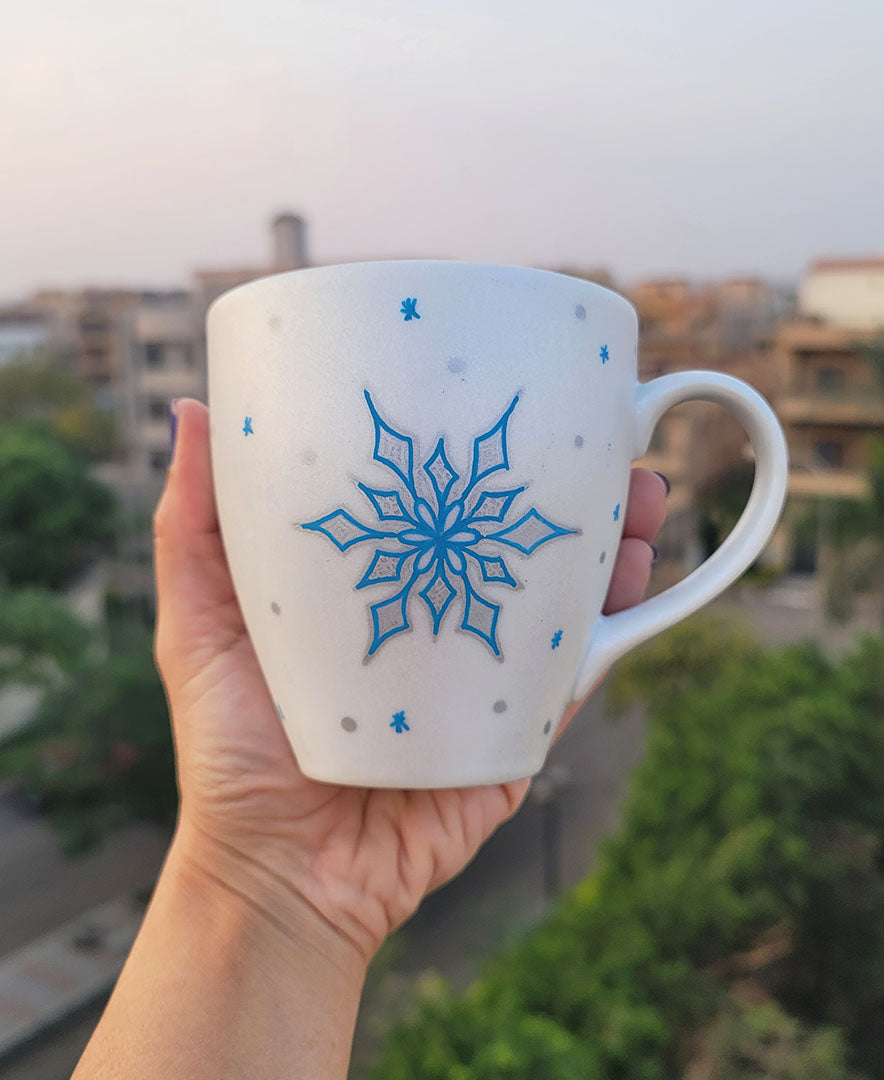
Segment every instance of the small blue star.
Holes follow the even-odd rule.
[[[404,710],[403,710],[393,714],[393,718],[389,726],[399,733],[410,730],[410,726],[406,723]]]
[[[416,310],[417,298],[407,298],[402,301],[401,313],[404,315],[404,321],[408,321],[414,318],[418,319],[422,318]]]
[[[245,436],[247,436],[254,433],[252,425],[252,418],[246,415],[243,427],[243,432]]]
[[[609,352],[608,345],[606,344],[602,346],[600,353],[600,357],[603,364],[605,364],[609,359]]]
[[[551,647],[554,651],[560,644],[563,634],[563,630],[559,629],[553,634],[551,641]]]
[[[615,522],[619,521],[620,511],[620,504],[618,503],[615,507],[613,513],[613,519]]]

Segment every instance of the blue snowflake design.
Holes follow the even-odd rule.
[[[416,471],[414,439],[397,431],[381,417],[368,391],[364,391],[374,428],[374,459],[396,477],[392,488],[379,488],[357,483],[377,517],[377,524],[364,524],[343,507],[300,527],[324,534],[342,553],[361,543],[377,543],[373,555],[355,588],[359,590],[384,585],[396,586],[391,595],[370,605],[371,633],[367,659],[392,637],[409,629],[409,605],[415,591],[429,612],[435,637],[456,597],[462,597],[463,609],[460,629],[480,639],[496,657],[502,655],[497,632],[501,606],[484,595],[486,586],[516,588],[519,584],[503,558],[510,550],[529,557],[545,543],[580,531],[554,524],[532,507],[510,524],[508,515],[525,485],[496,491],[486,484],[493,473],[510,470],[506,428],[519,399],[517,395],[494,426],[474,439],[470,475],[462,479],[449,462],[442,437],[429,457]]]
[[[410,727],[406,721],[405,711],[403,710],[393,714],[393,718],[389,725],[396,733],[400,733],[410,731]]]

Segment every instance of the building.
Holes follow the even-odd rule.
[[[205,399],[207,387],[204,329],[206,311],[213,300],[232,287],[278,271],[296,269],[308,264],[305,219],[285,212],[271,222],[271,252],[265,266],[202,271],[195,274],[192,289],[161,292],[117,289],[41,290],[24,305],[0,311],[0,364],[7,355],[40,345],[52,349],[90,386],[97,408],[115,412],[122,450],[118,460],[101,465],[99,473],[129,504],[153,505],[163,484],[168,463],[169,435],[169,403],[174,397],[193,396]]]
[[[43,312],[23,305],[13,305],[0,309],[0,369],[19,357],[48,349],[52,339],[52,323]]]
[[[814,571],[826,546],[826,507],[834,500],[862,498],[867,490],[868,437],[884,432],[884,258],[820,259],[810,266],[798,290],[798,316],[781,324],[773,342],[776,377],[775,405],[786,430],[790,451],[789,501],[780,532],[784,538],[785,565],[796,571]]]
[[[780,327],[775,342],[778,383],[774,404],[786,431],[790,452],[789,500],[782,530],[785,537],[786,564],[795,571],[812,571],[817,567],[826,539],[823,527],[807,527],[812,515],[825,519],[815,508],[831,500],[862,498],[867,492],[867,445],[870,435],[884,435],[884,364],[875,361],[876,350],[884,351],[884,310],[878,328],[854,329],[807,319],[787,322]]]
[[[639,379],[644,381],[675,372],[700,369],[721,371],[735,375],[769,395],[772,389],[768,344],[784,301],[778,290],[756,279],[739,279],[696,287],[684,278],[644,281],[627,293],[639,313]],[[671,483],[666,525],[656,543],[663,560],[679,570],[692,570],[705,556],[700,535],[699,505],[703,494],[752,458],[745,432],[733,416],[719,406],[694,401],[677,407],[664,414],[653,434],[647,454],[638,464],[664,474]]]
[[[144,293],[126,313],[120,326],[125,350],[122,378],[118,388],[120,410],[123,416],[128,448],[124,474],[117,483],[128,485],[130,497],[154,503],[164,483],[169,461],[169,413],[172,399],[188,396],[205,398],[206,374],[201,362],[198,341],[200,330],[195,314],[192,295],[185,290],[161,293]]]
[[[138,301],[139,293],[131,290],[103,289],[92,288],[78,291],[49,290],[39,291],[29,303],[50,320],[54,328],[52,346],[54,352],[69,363],[72,369],[92,388],[98,407],[112,407],[124,376],[126,348],[122,328],[125,315]]]
[[[799,290],[799,309],[803,316],[828,324],[859,330],[874,331],[884,326],[884,257],[852,259],[846,258],[820,260],[811,265],[803,280]]]

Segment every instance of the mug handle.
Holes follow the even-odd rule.
[[[638,383],[636,397],[636,429],[633,461],[645,455],[654,429],[662,415],[673,406],[692,400],[710,401],[728,407],[740,421],[750,438],[756,461],[755,477],[749,501],[731,533],[715,552],[683,580],[633,608],[611,615],[600,615],[593,626],[571,697],[580,701],[611,663],[635,646],[681,620],[715,598],[754,562],[772,535],[780,517],[785,499],[788,474],[788,451],[784,433],[771,407],[759,393],[742,380],[716,372],[691,371],[661,376],[646,384]]]

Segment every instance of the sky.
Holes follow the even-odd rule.
[[[606,267],[621,281],[672,274],[704,278],[750,274],[791,281],[814,257],[884,252],[884,5],[878,0],[745,0],[724,4],[711,0],[434,0],[76,0],[27,0],[0,16],[0,297],[18,297],[37,287],[97,285],[183,286],[195,268],[263,264],[269,259],[268,221],[275,212],[293,210],[308,218],[310,254],[316,262],[393,257],[438,257],[520,265]]]

